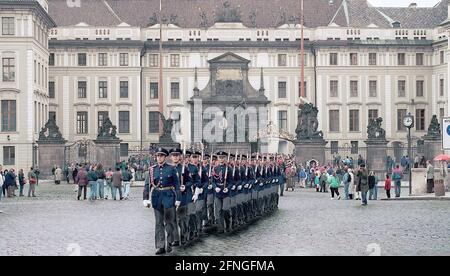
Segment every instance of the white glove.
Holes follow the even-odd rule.
[[[192,197],[192,201],[195,203],[198,199],[198,195],[196,194]]]
[[[245,184],[244,187],[245,189],[249,188],[249,184]]]
[[[258,185],[261,186],[261,187],[265,185],[262,183]]]
[[[239,191],[242,190],[242,185],[239,185],[238,188]]]
[[[199,188],[199,194],[202,194],[204,192],[203,188]]]
[[[212,185],[208,185],[208,189],[211,190],[212,189]]]
[[[143,203],[144,207],[149,208],[150,208],[151,204],[151,201],[149,200],[144,200]]]
[[[180,191],[183,192],[185,191],[186,187],[183,185],[180,186]]]
[[[176,201],[175,203],[175,207],[178,208],[180,206],[181,202],[180,201]]]
[[[221,189],[217,187],[216,190],[215,188],[216,193],[220,193]]]
[[[249,185],[248,188],[251,189],[252,189],[252,186],[254,185]]]
[[[255,185],[258,184],[258,180],[255,180]]]
[[[228,188],[226,188],[222,191],[225,193],[228,193]]]
[[[231,189],[233,192],[236,188],[236,186],[234,184]]]

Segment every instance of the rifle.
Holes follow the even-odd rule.
[[[245,177],[247,178],[248,174],[248,169],[249,165],[248,162],[248,158],[250,158],[249,154],[247,152],[247,161],[245,173]]]
[[[228,166],[230,161],[231,153],[230,155],[231,147],[228,153],[228,157],[227,160],[225,173],[224,180],[224,189],[226,188],[227,182],[227,176],[229,167]]]
[[[208,186],[210,186],[212,181],[212,171],[213,163],[212,165],[213,161],[213,147],[212,149],[210,159],[209,172],[208,176],[209,180],[208,182]]]
[[[258,169],[258,164],[259,154],[258,152],[256,158],[255,172],[255,176],[256,178],[256,174]]]
[[[234,163],[232,176],[234,180],[236,168],[238,156],[238,150],[236,150],[235,162]]]
[[[182,165],[182,169],[181,178],[180,187],[183,186],[184,186],[184,182],[185,166],[185,159],[186,149],[186,145],[187,144],[183,143],[183,147],[182,162],[180,162]]]

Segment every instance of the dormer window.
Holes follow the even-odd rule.
[[[396,21],[397,22],[393,22],[392,25],[393,28],[400,28],[401,27],[401,23]]]

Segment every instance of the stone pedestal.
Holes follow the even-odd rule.
[[[321,139],[315,140],[308,140],[294,141],[295,148],[296,162],[304,165],[308,162],[312,160],[318,161],[320,165],[326,164],[325,155],[325,148],[328,142]]]
[[[102,164],[104,169],[108,170],[110,167],[114,170],[116,163],[120,161],[120,146],[121,140],[115,139],[109,140],[96,140],[94,141],[96,148],[96,163]]]
[[[40,174],[40,178],[44,178],[44,179],[48,178],[52,176],[52,169],[55,165],[63,169],[65,161],[64,159],[65,143],[63,142],[55,144],[51,143],[41,143],[38,141],[39,148],[38,151],[38,163]]]
[[[431,161],[437,156],[443,153],[442,146],[442,140],[440,139],[426,139],[425,137],[424,142],[424,155],[426,159],[427,160],[431,160]]]
[[[369,171],[374,171],[380,179],[385,179],[386,167],[385,163],[387,154],[387,145],[389,142],[385,140],[367,140],[365,142],[367,146],[367,158],[366,162],[367,162],[366,166]]]
[[[426,195],[427,193],[427,184],[426,175],[427,169],[425,168],[415,168],[413,169],[412,170],[412,195],[416,196],[421,195]],[[447,176],[448,177],[443,177],[443,175],[441,171],[441,168],[437,167],[435,167],[435,181],[440,181],[444,180],[444,185],[445,189],[448,189],[449,185],[450,178]],[[430,194],[433,195],[435,194]]]

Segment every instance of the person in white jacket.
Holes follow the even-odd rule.
[[[351,179],[349,182],[349,199],[352,200],[354,196],[355,192],[355,187],[356,189],[355,182],[355,178],[354,173],[352,169],[349,169],[348,172]]]

